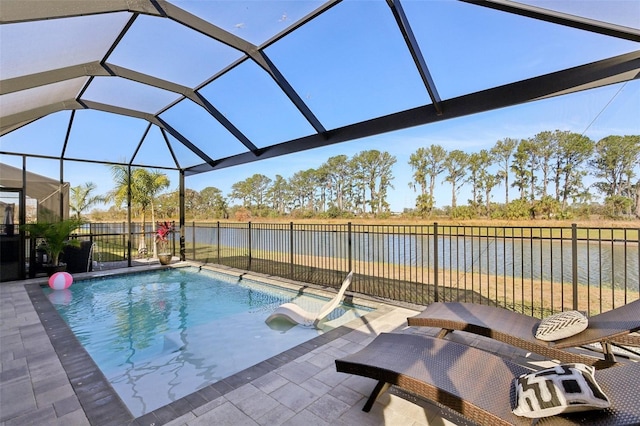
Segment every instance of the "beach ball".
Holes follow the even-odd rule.
[[[50,287],[54,290],[62,290],[66,289],[70,287],[73,281],[72,275],[66,272],[56,272],[49,278],[48,282]]]

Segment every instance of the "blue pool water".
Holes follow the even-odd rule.
[[[291,301],[309,310],[317,311],[328,300],[278,287],[211,271],[188,267],[78,281],[65,291],[44,290],[56,308],[133,414],[140,416],[315,337],[324,331],[300,327],[272,329],[264,321],[280,304]],[[370,311],[366,308],[340,305],[329,317],[327,328],[339,326]]]

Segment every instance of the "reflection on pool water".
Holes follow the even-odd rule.
[[[270,327],[264,321],[281,303],[293,302],[310,311],[319,311],[326,299],[230,275],[189,267],[76,281],[67,291],[43,290],[133,414],[138,417],[313,338],[324,331],[303,327]],[[369,312],[370,308],[341,305],[329,315],[324,330],[336,327]]]

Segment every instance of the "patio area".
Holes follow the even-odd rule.
[[[382,332],[437,334],[434,328],[408,328],[406,318],[416,314],[416,310],[384,304],[361,320],[356,320],[161,408],[138,418],[133,418],[86,352],[82,348],[38,286],[43,283],[41,279],[4,283],[0,287],[1,379],[0,424],[4,426],[38,424],[57,425],[240,425],[400,425],[440,425],[469,423],[456,415],[395,388],[378,399],[370,413],[363,412],[362,408],[375,384],[374,380],[336,372],[334,360],[360,350]],[[453,338],[536,368],[550,363],[511,347],[479,337],[454,334]],[[154,263],[135,267],[128,271],[145,270],[157,267]],[[101,275],[110,271],[97,271],[86,275]]]
[[[624,134],[638,134],[621,112],[635,110],[640,68],[640,30],[622,1],[615,7],[604,1],[592,16],[572,7],[547,9],[523,2],[466,0],[445,2],[351,2],[336,0],[297,2],[190,2],[174,0],[119,0],[84,2],[3,0],[0,16],[2,35],[0,135],[2,175],[15,168],[15,179],[2,185],[8,210],[5,237],[16,245],[4,252],[23,253],[11,262],[16,276],[25,277],[25,253],[36,253],[13,230],[49,210],[61,219],[69,215],[69,190],[88,177],[112,184],[111,166],[123,167],[127,193],[127,219],[117,243],[119,258],[133,259],[132,228],[132,173],[137,169],[158,169],[171,174],[178,202],[173,216],[181,233],[178,251],[186,261],[187,191],[224,181],[224,171],[238,166],[267,167],[269,172],[305,162],[292,155],[333,147],[336,155],[345,155],[377,147],[403,147],[442,140],[446,148],[488,145],[499,138],[524,137],[571,123],[571,131],[601,140],[622,128]],[[336,372],[335,360],[365,347],[381,332],[438,334],[436,329],[408,327],[406,318],[417,314],[420,307],[383,303],[372,313],[135,419],[40,289],[47,278],[0,282],[0,426],[27,425],[441,425],[470,423],[453,413],[394,388],[379,398],[369,414],[361,410],[375,384],[374,380]],[[550,361],[483,337],[454,333],[448,337],[538,369]],[[32,195],[35,182],[54,181],[53,191]],[[127,273],[157,268],[157,261],[137,261]],[[113,272],[98,261],[95,272],[76,275],[76,279]],[[608,113],[623,122],[605,120],[608,105],[629,98]],[[536,125],[513,135],[505,132]],[[426,134],[425,127],[442,132]],[[195,236],[189,243],[195,254]],[[371,262],[386,263],[384,256]]]

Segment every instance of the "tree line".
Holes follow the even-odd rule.
[[[419,148],[409,156],[408,165],[413,173],[409,187],[416,192],[415,208],[406,210],[404,214],[425,217],[444,214],[457,219],[484,217],[510,219],[537,218],[567,218],[588,215],[592,209],[611,217],[640,215],[640,181],[638,177],[640,158],[640,136],[608,136],[596,142],[583,135],[566,131],[542,131],[531,138],[521,139],[506,138],[496,142],[493,147],[470,153],[457,149],[449,151],[437,144]],[[384,217],[391,214],[387,198],[390,190],[394,189],[392,168],[398,159],[388,152],[367,149],[353,156],[339,155],[331,157],[319,167],[299,171],[287,178],[278,174],[272,178],[258,173],[232,185],[230,193],[225,195],[219,188],[207,187],[200,191],[188,189],[184,192],[187,217],[191,219],[248,219],[253,217],[332,218],[349,218],[359,216]],[[178,191],[158,193],[169,186],[168,178],[158,171],[140,172],[134,169],[131,181],[142,181],[131,195],[135,213],[144,216],[148,208],[161,217],[177,217],[179,209]],[[115,203],[110,212],[93,211],[94,217],[117,214],[123,203],[122,191],[126,181],[118,167],[113,166],[116,188],[105,197]],[[443,208],[436,208],[435,187],[438,182],[450,186],[450,204]],[[464,204],[457,199],[464,187],[472,196]],[[497,203],[492,200],[499,189],[504,190],[504,203]],[[604,204],[596,203],[595,192],[603,196]],[[78,190],[87,188],[72,187],[72,195]]]
[[[420,148],[410,156],[409,164],[414,172],[410,186],[420,187],[415,210],[422,216],[432,215],[435,204],[434,191],[436,179],[443,175],[443,180],[451,186],[451,202],[449,214],[455,218],[488,217],[496,218],[561,217],[570,216],[569,203],[575,206],[590,206],[595,199],[593,189],[603,195],[605,208],[609,216],[632,215],[640,216],[640,180],[636,180],[640,155],[640,136],[608,136],[596,142],[583,135],[566,131],[542,131],[533,137],[519,140],[510,138],[500,140],[491,148],[472,153],[466,153],[460,150],[447,151],[439,145]],[[457,196],[463,185],[470,185],[472,197],[465,206],[458,206]],[[499,185],[504,188],[504,204],[498,205],[492,202],[492,193]],[[517,199],[510,201],[510,189],[517,190]],[[590,176],[597,181],[587,186],[584,179]]]

